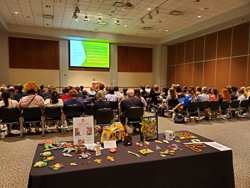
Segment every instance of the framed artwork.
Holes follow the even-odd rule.
[[[144,141],[144,137],[145,137],[145,141],[156,140],[158,139],[158,116],[152,116],[148,117],[143,117],[140,119],[141,131],[141,141]]]

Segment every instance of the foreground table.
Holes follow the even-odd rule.
[[[147,155],[140,154],[140,158],[127,153],[127,151],[137,152],[138,147],[134,144],[139,140],[140,136],[133,136],[133,146],[124,146],[123,143],[118,143],[117,153],[112,154],[106,149],[102,151],[102,155],[97,157],[91,152],[92,156],[90,160],[84,159],[79,159],[77,154],[72,151],[72,158],[62,156],[62,149],[51,151],[56,158],[56,160],[49,162],[47,167],[37,168],[31,167],[28,187],[103,187],[178,187],[193,187],[201,188],[228,187],[226,188],[234,187],[234,177],[232,157],[232,150],[223,152],[208,146],[199,153],[193,151],[185,147],[182,143],[190,142],[191,139],[181,140],[181,143],[172,142],[169,144],[158,144],[151,140],[149,148],[155,152]],[[168,155],[164,157],[159,156],[159,151],[163,151],[171,148],[167,147],[172,143],[180,144],[182,151],[177,150],[175,156]],[[39,154],[44,151],[44,145],[38,145],[34,158],[33,164],[43,158]],[[65,164],[64,168],[57,171],[49,170],[49,166],[57,162]],[[113,156],[116,161],[113,162],[106,160],[107,156]],[[195,134],[202,141],[212,141],[196,134]],[[103,161],[99,164],[93,161],[97,158]],[[163,134],[160,134],[158,140],[164,140]],[[69,166],[74,161],[78,166]],[[87,163],[88,160],[92,163],[83,165],[82,162]],[[156,144],[162,149],[156,149]]]

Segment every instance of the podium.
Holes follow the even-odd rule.
[[[98,86],[98,91],[99,89],[99,84],[100,86],[101,82],[94,81],[96,82],[92,82],[92,87],[94,91],[95,89],[95,87]]]

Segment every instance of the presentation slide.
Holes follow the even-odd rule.
[[[84,67],[103,68],[109,68],[109,43],[86,42],[82,41],[72,41],[71,39],[70,44],[70,66],[75,67]]]

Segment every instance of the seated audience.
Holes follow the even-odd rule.
[[[146,89],[145,86],[141,86],[141,90],[142,96],[148,96],[148,92],[144,89]]]
[[[231,89],[231,100],[237,100],[237,99],[239,96],[237,91],[237,87],[234,87],[234,85]]]
[[[222,89],[222,95],[223,101],[227,101],[229,104],[231,101],[231,97],[229,91],[226,89]]]
[[[178,99],[178,95],[177,97],[176,93],[173,88],[170,88],[169,91],[170,94],[169,94],[164,102],[163,106],[166,108],[168,108],[168,101],[171,99]]]
[[[248,96],[248,93],[246,87],[242,87],[239,89],[242,89],[244,93],[245,98],[249,97]],[[239,93],[239,92],[238,91],[238,93]]]
[[[80,90],[79,92],[81,95],[84,88],[84,86],[80,86]]]
[[[59,99],[59,95],[57,91],[55,90],[54,90],[51,92],[50,99],[46,99],[44,102],[44,108],[47,107],[55,107],[59,106],[59,107],[63,108],[63,100],[61,99]]]
[[[94,117],[96,117],[96,114],[98,109],[107,108],[111,108],[111,106],[110,102],[106,101],[105,96],[105,92],[103,90],[99,90],[101,91],[98,91],[96,95],[96,99],[94,103]],[[101,126],[99,130],[99,132],[102,132],[103,128],[103,126]]]
[[[184,86],[183,89],[183,93],[186,94],[187,90],[187,86]]]
[[[82,95],[80,92],[80,87],[76,86],[75,88],[78,93],[77,97],[81,97]]]
[[[105,86],[104,84],[100,84],[99,87],[100,90],[103,90],[105,93],[106,96],[107,94],[108,93],[104,91],[104,90]]]
[[[114,89],[113,88],[109,88],[109,94],[106,95],[106,100],[109,101],[114,101],[114,102],[118,101],[118,96],[114,94]]]
[[[141,93],[139,89],[135,89],[134,92],[134,96],[141,99],[141,101],[143,104],[144,108],[148,107],[147,106],[147,104],[144,98],[143,98]]]
[[[28,95],[29,94],[25,93],[22,91],[23,87],[20,83],[18,86],[17,84],[17,88],[18,92],[14,93],[13,96],[14,99],[19,102],[21,98]]]
[[[212,101],[218,101],[219,100],[218,93],[218,89],[215,87],[214,86],[211,90],[211,96],[209,98],[210,103]]]
[[[24,86],[24,90],[27,92],[28,96],[25,96],[20,99],[19,104],[19,108],[22,109],[29,107],[40,107],[42,109],[44,103],[44,99],[40,96],[35,94],[37,92],[38,88],[35,82],[27,82]],[[39,131],[39,127],[40,123],[38,123],[40,122],[36,123],[36,132],[38,132]],[[30,131],[31,133],[31,129],[29,125],[29,124],[26,124],[28,134]]]
[[[229,85],[225,88],[229,91],[229,92],[231,96],[232,91],[232,87]],[[237,89],[236,88],[236,90],[237,90]]]
[[[154,92],[151,93],[151,98],[153,99],[151,99],[153,103],[157,104],[157,103],[161,102],[159,99],[160,94],[159,91],[159,86],[158,85],[154,85],[153,90]]]
[[[134,95],[134,91],[133,89],[129,89],[127,92],[128,98],[122,101],[120,107],[121,105],[121,111],[120,120],[123,126],[125,131],[126,131],[126,117],[127,109],[129,108],[138,106],[139,107],[143,107],[143,105],[140,98],[136,98]],[[136,128],[137,127],[133,126],[133,132],[136,132]]]
[[[87,101],[88,101],[92,103],[92,101],[90,97],[88,97],[88,95],[86,94],[88,94],[86,90],[83,90],[82,92],[82,96],[80,97],[78,97],[78,99],[84,101],[82,102]]]
[[[120,103],[123,97],[123,95],[120,91],[119,93],[119,89],[118,86],[115,86],[114,89],[114,93],[118,98],[118,100]]]
[[[1,107],[12,108],[19,108],[19,105],[17,101],[16,100],[12,100],[10,97],[10,95],[9,91],[5,90],[7,91],[3,91],[1,97],[2,97],[2,101],[0,101],[0,109]],[[7,124],[8,131],[8,135],[9,134],[11,130],[10,128],[10,124]]]
[[[146,85],[146,88],[145,90],[149,95],[151,90],[149,85]]]
[[[91,96],[96,95],[96,91],[94,90],[93,89],[91,86],[90,91],[88,91],[88,95],[93,95]]]
[[[183,105],[184,111],[187,107],[189,102],[196,102],[197,100],[197,98],[194,93],[192,88],[189,88],[187,91],[188,96],[185,98]]]
[[[47,91],[43,93],[43,97],[45,98],[50,94],[49,89],[50,91],[50,87],[54,87],[52,85],[48,85],[47,89],[48,87],[48,91]]]
[[[205,93],[207,93],[207,87],[203,87],[201,91],[201,94],[197,96],[197,102],[202,102],[209,101],[209,96]]]
[[[14,86],[10,86],[8,89],[8,90],[10,94],[10,98],[13,99],[14,99],[13,96],[14,92],[15,94],[15,90]]]
[[[69,87],[65,87],[63,91],[64,92],[66,93],[60,98],[64,101],[67,100],[71,98],[68,94],[69,90],[70,90]]]
[[[49,94],[46,95],[46,97],[44,97],[44,100],[52,98],[51,97],[51,95],[52,91],[56,90],[56,88],[52,86],[49,88]],[[39,91],[38,89],[37,94],[40,95],[42,98],[42,95]]]
[[[44,87],[44,85],[40,85],[40,92],[43,93],[45,92]]]
[[[97,86],[96,84],[94,92],[95,90],[96,94],[99,90],[98,84]]]
[[[128,97],[127,93],[128,89],[127,88],[123,88],[123,95],[121,101],[127,99]]]
[[[68,92],[68,94],[70,98],[70,99],[65,100],[64,103],[63,111],[65,111],[66,107],[70,105],[74,105],[81,106],[82,111],[84,114],[85,106],[84,104],[81,100],[77,99],[78,92],[76,91],[78,90],[72,89]]]
[[[248,98],[250,101],[250,85],[249,87],[247,87]]]
[[[107,85],[105,88],[106,93],[108,94],[109,92],[109,87]]]
[[[247,99],[244,94],[245,93],[243,89],[240,89],[239,92],[239,96],[237,100],[239,101],[240,104],[243,100],[247,100]]]
[[[180,86],[176,86],[176,94],[178,97],[179,98],[185,98],[186,97],[184,93],[181,92],[181,87]]]

